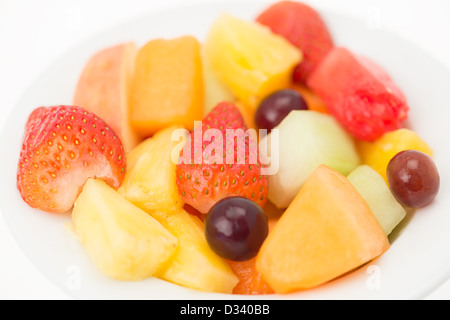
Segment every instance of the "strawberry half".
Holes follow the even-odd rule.
[[[101,119],[94,114],[79,107],[69,106],[56,106],[54,107],[42,107],[32,111],[25,128],[25,133],[17,171],[17,187],[22,197],[31,207],[50,212],[66,212],[71,208],[88,178],[98,178],[103,179],[113,187],[118,188],[123,180],[126,169],[126,162],[124,150],[120,140],[114,131]]]
[[[320,63],[330,50],[335,46],[326,25],[317,11],[303,3],[288,1],[282,1],[273,5],[260,14],[256,21],[270,28],[273,32],[282,36],[303,52],[303,61],[295,68],[293,77],[295,82],[306,84],[308,77]]]
[[[188,140],[182,154],[182,163],[177,165],[177,182],[179,193],[185,202],[202,213],[207,213],[212,206],[218,201],[229,196],[241,196],[254,201],[263,207],[267,201],[268,185],[268,177],[261,174],[262,165],[259,160],[257,148],[257,137],[244,135],[247,129],[240,111],[231,103],[223,102],[216,106],[203,120],[201,128],[196,127]],[[213,132],[207,129],[215,129]],[[201,141],[195,139],[200,137]]]

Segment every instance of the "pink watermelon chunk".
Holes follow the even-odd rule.
[[[387,132],[401,128],[408,115],[409,107],[405,96],[386,71],[369,59],[354,54],[345,48],[336,47],[328,54],[308,80],[308,84],[325,103],[330,111],[346,130],[358,139],[366,141],[373,141]]]
[[[268,27],[272,30],[271,31],[282,36],[295,46],[301,50],[303,54],[303,60],[295,69],[293,75],[294,82],[306,84],[308,78],[321,61],[334,46],[332,37],[324,21],[319,13],[315,9],[304,3],[293,1],[281,1],[272,5],[259,15],[255,21]]]

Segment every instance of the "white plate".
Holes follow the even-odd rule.
[[[16,168],[22,141],[24,126],[28,115],[35,107],[72,103],[73,92],[79,75],[87,59],[98,50],[117,43],[133,40],[140,45],[153,38],[162,37],[167,38],[190,34],[203,40],[209,27],[217,16],[224,11],[245,19],[252,19],[265,7],[252,3],[193,6],[156,13],[112,28],[94,37],[68,52],[42,73],[26,91],[12,112],[4,130],[0,143],[0,149],[6,156],[0,171],[1,181],[0,198],[5,220],[23,251],[44,275],[73,297],[87,299],[237,299],[242,297],[198,292],[180,287],[157,279],[126,283],[112,280],[104,276],[95,268],[84,250],[67,228],[70,223],[70,216],[48,214],[31,209],[22,200],[16,188]],[[354,272],[313,290],[282,296],[269,296],[256,298],[347,299],[393,299],[422,298],[436,288],[450,276],[450,201],[444,197],[449,194],[450,169],[450,152],[447,146],[450,93],[450,72],[417,48],[401,39],[383,30],[371,30],[362,22],[329,12],[322,13],[338,45],[346,46],[373,59],[386,68],[407,95],[411,107],[410,124],[435,150],[435,159],[441,175],[441,188],[439,196],[431,206],[420,210],[406,219],[391,238],[392,248],[380,258]]]

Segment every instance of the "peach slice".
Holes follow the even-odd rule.
[[[132,129],[129,120],[129,116],[128,95],[130,82],[134,68],[136,52],[135,44],[130,42],[114,46],[103,50],[94,55],[87,63],[79,79],[74,98],[74,104],[94,113],[108,123],[119,136],[126,152],[131,151],[134,146],[139,142],[139,137],[136,132]]]

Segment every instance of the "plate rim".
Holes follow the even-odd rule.
[[[260,6],[261,10],[274,2],[259,2],[246,0],[242,1],[233,0],[229,1],[222,0],[211,3],[205,0],[202,0],[187,4],[173,4],[160,8],[154,8],[143,13],[116,23],[114,23],[78,41],[62,52],[53,60],[46,65],[37,73],[36,77],[25,86],[21,93],[15,101],[13,107],[9,109],[5,116],[5,121],[0,133],[0,146],[3,146],[7,135],[7,124],[12,117],[16,108],[24,98],[29,90],[34,87],[39,80],[47,71],[53,65],[61,61],[73,50],[80,47],[83,43],[87,43],[108,33],[113,29],[132,24],[137,21],[162,13],[169,13],[174,10],[180,11],[187,8],[202,6],[207,6],[211,7],[221,5],[221,6],[239,3],[249,6]],[[5,203],[0,201],[1,214],[5,222],[5,226],[11,235],[23,254],[35,269],[57,288],[68,296],[75,299],[81,299],[76,294],[59,283],[37,262],[27,253],[22,242],[14,232],[11,227],[9,218],[5,213]],[[450,68],[436,57],[428,52],[423,48],[389,28],[383,28],[382,32],[386,33],[413,48],[415,52],[431,62],[441,67],[444,73],[450,75]],[[441,275],[436,277],[426,285],[418,292],[411,293],[409,299],[423,299],[441,286],[444,282],[450,278],[450,265]],[[335,15],[360,23],[363,19],[352,15],[324,8],[320,5],[314,8],[326,16]],[[286,299],[290,296],[275,294],[262,297],[257,295],[255,299],[269,299],[274,296],[277,299]],[[231,296],[226,294],[207,293],[213,296],[213,299],[225,299]],[[238,299],[254,299],[255,297],[240,295],[232,295]]]

